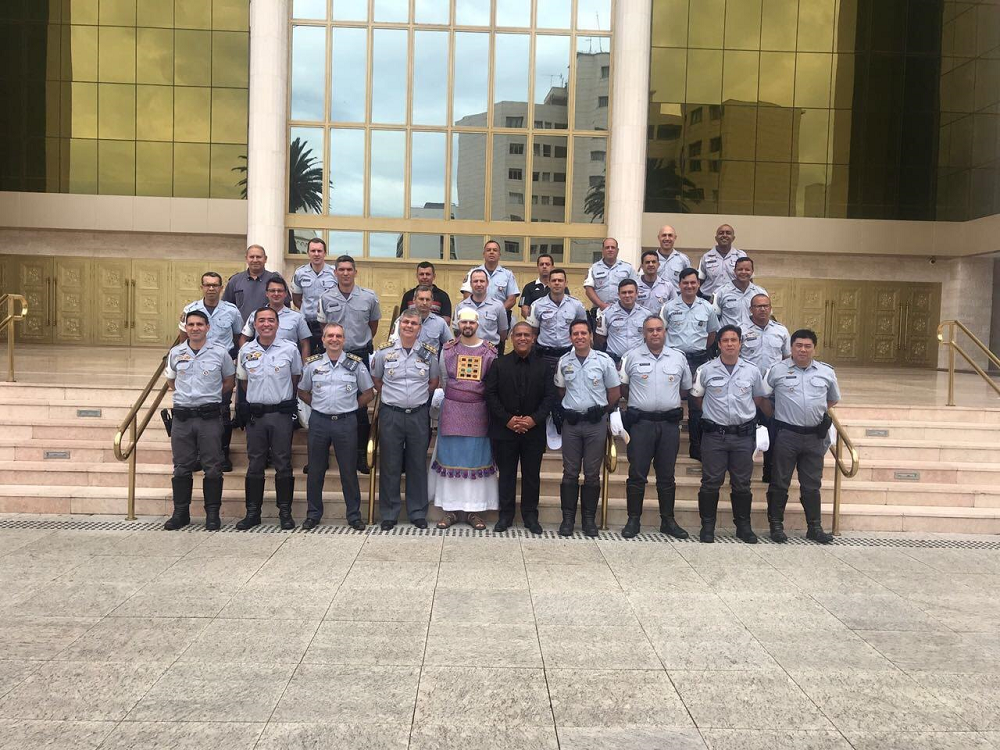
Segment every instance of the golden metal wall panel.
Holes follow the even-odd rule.
[[[132,301],[131,339],[133,344],[165,345],[171,343],[176,335],[176,316],[173,303],[174,299],[171,283],[171,261],[135,260],[132,264]]]
[[[4,291],[23,294],[28,301],[29,313],[16,335],[16,340],[38,343],[46,343],[51,341],[51,312],[53,259],[49,258],[14,256],[8,261],[9,277],[12,286]]]
[[[89,343],[92,328],[90,274],[93,264],[91,260],[86,258],[56,258],[54,262],[53,281],[53,301],[52,336],[55,343]]]
[[[104,345],[115,344],[124,345],[131,342],[129,326],[131,311],[131,262],[127,260],[95,259],[92,279],[94,306],[92,313],[93,329],[91,339],[92,343]]]

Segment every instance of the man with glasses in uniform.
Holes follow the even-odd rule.
[[[284,305],[288,292],[286,284],[283,278],[279,276],[275,276],[267,282],[266,289],[268,300],[268,307],[274,311],[278,318],[279,324],[277,332],[277,338],[291,343],[297,346],[303,361],[309,356],[311,332],[305,319],[301,313]],[[247,319],[240,336],[240,347],[256,336],[255,321],[256,312]]]

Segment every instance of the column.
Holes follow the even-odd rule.
[[[247,178],[248,216],[247,244],[258,244],[264,247],[269,257],[269,269],[283,270],[287,241],[285,226],[287,177],[286,172],[286,106],[288,82],[288,0],[250,0],[250,46],[248,168]]]
[[[641,235],[646,165],[647,121],[649,94],[649,69],[651,49],[651,0],[617,0],[613,28],[613,100],[607,198],[608,234],[618,240],[621,251],[620,258],[638,266],[642,243]]]

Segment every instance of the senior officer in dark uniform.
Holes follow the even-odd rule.
[[[643,344],[633,349],[625,355],[619,368],[623,396],[628,402],[625,424],[630,436],[628,446],[629,470],[626,486],[628,520],[622,532],[622,537],[631,538],[639,533],[646,485],[650,464],[654,466],[661,521],[660,532],[685,540],[689,535],[674,519],[675,495],[675,467],[679,446],[679,425],[682,415],[681,399],[691,387],[692,381],[686,358],[677,350],[665,346],[665,327],[659,315],[649,315],[643,323]]]
[[[765,387],[773,392],[774,404],[775,444],[773,448],[772,480],[767,493],[770,536],[775,543],[788,541],[782,525],[792,472],[797,468],[802,503],[807,523],[807,539],[825,544],[833,541],[833,536],[823,530],[821,522],[821,487],[824,457],[828,447],[827,434],[832,421],[827,411],[841,400],[835,371],[830,365],[814,360],[817,335],[809,329],[800,329],[791,334],[791,360],[784,360],[772,366],[765,377]]]
[[[700,285],[697,271],[689,267],[679,272],[680,295],[665,304],[660,312],[666,327],[666,345],[679,350],[686,356],[693,378],[697,368],[709,360],[708,349],[714,345],[719,325],[717,314],[710,303],[698,296]],[[689,399],[689,454],[692,459],[700,460],[701,422],[701,409]]]
[[[786,327],[771,319],[772,309],[770,299],[766,293],[753,295],[750,300],[750,323],[742,329],[743,335],[740,356],[755,365],[764,377],[770,367],[790,355],[789,333]],[[775,435],[773,417],[758,412],[758,420],[768,429],[770,446],[763,456],[763,468],[762,479],[765,484],[770,482]]]
[[[321,337],[326,351],[307,360],[299,386],[299,397],[312,408],[309,420],[308,447],[307,516],[301,527],[307,530],[317,527],[323,515],[323,491],[331,444],[335,452],[345,500],[347,523],[356,530],[363,530],[367,527],[360,514],[360,490],[357,471],[357,412],[365,408],[375,395],[373,381],[361,358],[343,351],[344,331],[340,324],[330,323],[324,326]]]
[[[275,470],[275,490],[281,528],[287,530],[295,528],[291,510],[294,488],[291,460],[293,421],[297,406],[296,389],[302,370],[302,360],[298,348],[289,341],[277,338],[278,314],[269,306],[256,311],[254,318],[256,338],[241,347],[237,360],[237,377],[246,382],[248,421],[246,432],[248,463],[245,485],[247,514],[238,524],[236,529],[245,530],[261,523],[265,479],[264,474],[269,454]]]
[[[515,495],[519,461],[521,472],[521,513],[525,528],[535,534],[541,534],[543,530],[538,521],[541,464],[546,445],[546,418],[558,399],[553,379],[553,366],[536,350],[534,329],[529,323],[522,321],[515,324],[511,333],[513,351],[496,359],[486,375],[486,399],[490,412],[490,436],[493,441],[493,450],[499,473],[499,517],[493,531],[503,532],[512,526],[515,512]]]
[[[701,525],[700,542],[713,543],[719,492],[728,469],[730,480],[732,508],[737,537],[746,543],[758,542],[751,526],[752,496],[750,482],[753,466],[752,457],[755,447],[756,417],[758,407],[767,415],[771,409],[759,370],[753,365],[739,357],[741,333],[737,326],[723,326],[719,332],[720,357],[703,365],[698,369],[691,392],[705,412],[702,421],[702,480],[698,498]]]
[[[616,406],[620,398],[620,381],[611,358],[605,353],[592,349],[589,324],[582,320],[571,323],[570,336],[574,349],[558,360],[554,379],[562,401],[564,420],[562,430],[563,473],[560,488],[562,519],[558,534],[569,537],[573,533],[578,499],[582,510],[582,526],[584,534],[591,537],[597,536],[596,514],[600,492],[600,471],[605,449],[609,405]],[[584,476],[583,488],[577,484],[582,465]]]
[[[537,337],[536,350],[553,367],[560,357],[571,349],[569,330],[570,325],[574,320],[586,319],[586,311],[581,302],[565,292],[566,284],[566,271],[557,267],[548,274],[549,290],[547,294],[532,303],[526,322],[533,328]]]
[[[173,495],[173,513],[163,526],[168,532],[190,524],[190,506],[193,484],[192,474],[199,460],[204,471],[203,492],[206,514],[206,530],[220,529],[220,513],[223,484],[223,428],[222,405],[227,404],[235,383],[235,367],[226,346],[207,341],[210,326],[208,314],[199,310],[192,310],[185,315],[186,341],[172,348],[168,354],[165,372],[173,397],[173,420],[170,438],[174,465],[172,481]]]
[[[399,315],[399,340],[381,346],[372,359],[371,373],[375,387],[381,393],[380,418],[380,458],[379,501],[382,530],[390,530],[395,526],[402,506],[400,488],[404,463],[407,479],[406,498],[407,514],[411,523],[418,528],[425,528],[428,503],[427,457],[430,435],[428,408],[430,394],[437,388],[439,380],[438,352],[431,344],[417,342],[421,324],[420,314],[412,307]]]
[[[595,342],[598,348],[604,350],[612,359],[617,367],[623,355],[643,342],[643,322],[650,313],[637,303],[637,283],[632,279],[625,279],[618,283],[618,300],[598,314]]]

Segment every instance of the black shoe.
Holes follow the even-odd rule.
[[[359,473],[366,475],[370,475],[370,469],[367,463],[367,452],[359,455],[356,468]]]
[[[772,541],[776,543],[786,543],[788,539],[787,535],[784,531],[782,522],[773,521],[769,521],[769,535]]]
[[[385,520],[381,522],[380,527],[382,531],[389,531],[393,529],[397,522]]]
[[[504,519],[499,519],[496,523],[493,530],[496,533],[502,533],[507,531],[511,527],[511,523]]]
[[[308,473],[309,465],[307,464],[303,466],[302,470],[302,474],[304,475],[308,475]]]
[[[525,528],[533,534],[540,535],[543,533],[543,529],[536,519],[531,521],[525,521],[524,524]]]
[[[807,532],[807,539],[814,541],[821,544],[830,544],[834,539],[833,535],[824,531],[819,523],[810,523]]]
[[[685,539],[689,538],[689,533],[684,529],[678,525],[673,517],[661,517],[660,532],[666,534],[678,539]]]
[[[621,533],[622,538],[634,538],[639,532],[641,527],[640,524],[640,517],[636,516],[629,516],[626,524]]]
[[[164,523],[163,530],[171,531],[180,529],[190,524],[190,516],[188,512],[181,513],[175,510],[172,516]]]
[[[564,514],[563,520],[559,527],[558,532],[559,536],[572,536],[574,532],[575,520],[575,514],[571,519]]]
[[[218,531],[221,527],[221,520],[219,515],[219,511],[216,507],[211,509],[206,509],[206,514],[205,529],[209,531]]]
[[[761,481],[765,484],[769,484],[771,480],[771,472],[769,468],[765,468],[762,472],[762,477]]]
[[[419,518],[411,521],[411,523],[415,528],[420,529],[427,529],[428,524],[425,518]]]
[[[312,530],[320,524],[319,520],[307,517],[302,523],[302,530]]]
[[[248,514],[248,515],[236,523],[236,530],[247,530],[253,527],[261,525],[261,519],[259,515]]]
[[[736,530],[736,536],[745,543],[750,544],[754,544],[758,543],[758,538],[750,526],[749,522],[738,523]]]
[[[363,521],[359,519],[356,519],[348,524],[355,530],[358,531],[362,531],[366,530],[367,526]]]
[[[221,469],[223,473],[229,473],[233,471],[233,465],[230,459],[227,458],[222,461],[222,469]]]
[[[699,539],[701,543],[715,543],[715,538],[714,532],[715,530],[715,520],[707,521],[703,519]]]

